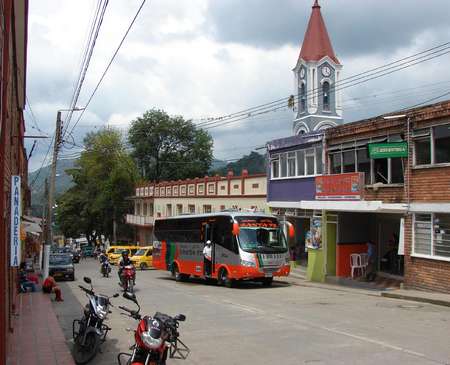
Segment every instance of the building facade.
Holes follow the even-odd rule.
[[[20,191],[16,190],[16,196],[20,196],[20,201],[22,209],[27,206],[29,199],[29,193],[27,185],[27,158],[24,146],[24,137],[25,129],[23,113],[25,106],[27,39],[28,4],[26,0],[20,1],[5,0],[0,2],[0,20],[1,24],[0,33],[0,69],[2,81],[0,85],[1,96],[0,101],[0,178],[1,184],[0,203],[2,215],[0,222],[0,292],[2,296],[0,303],[0,364],[8,363],[8,347],[14,327],[14,316],[17,312],[17,268],[11,266],[11,214],[12,176],[20,176],[21,180]],[[21,216],[23,211],[13,213]]]
[[[142,184],[136,188],[136,194],[133,198],[134,202],[134,213],[126,215],[126,222],[136,227],[136,240],[141,245],[150,244],[153,240],[153,227],[155,219],[185,214],[196,214],[218,212],[228,209],[265,211],[267,206],[266,198],[267,188],[267,178],[265,174],[249,175],[245,169],[240,176],[235,176],[230,171],[226,177],[216,176],[184,180]]]

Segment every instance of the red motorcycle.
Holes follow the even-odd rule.
[[[128,291],[132,293],[134,292],[134,287],[135,283],[136,273],[135,269],[133,265],[128,265],[123,268],[121,275],[122,289],[126,292]]]
[[[135,332],[135,344],[129,349],[133,351],[131,354],[127,353],[119,353],[118,360],[119,365],[166,365],[167,358],[182,359],[186,359],[190,352],[189,348],[179,339],[179,331],[178,333],[179,322],[185,321],[186,317],[180,314],[173,317],[156,311],[154,317],[146,316],[142,317],[140,314],[140,307],[134,293],[124,292],[123,297],[134,302],[138,306],[138,310],[132,310],[122,306],[117,307],[126,312],[132,318],[140,322]]]

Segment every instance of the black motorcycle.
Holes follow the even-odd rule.
[[[109,307],[111,306],[110,297],[99,294],[95,294],[90,277],[84,277],[84,281],[92,287],[88,289],[80,285],[80,289],[85,292],[89,302],[85,307],[82,319],[73,321],[73,334],[74,344],[73,355],[74,359],[77,364],[85,364],[94,358],[98,351],[101,344],[105,342],[107,333],[111,328],[103,323],[107,316],[110,312]],[[119,296],[117,293],[112,296],[115,298]]]
[[[167,358],[186,359],[190,351],[188,347],[179,339],[180,335],[178,331],[179,323],[187,318],[181,314],[172,317],[168,315],[158,312],[153,316],[140,316],[140,307],[134,293],[124,292],[123,297],[134,302],[138,307],[137,311],[121,306],[117,307],[124,311],[130,317],[138,321],[138,325],[135,331],[135,344],[130,348],[133,354],[125,353],[118,354],[118,361],[119,365],[123,364],[132,365],[142,364],[147,365],[151,364],[158,365],[166,365]]]

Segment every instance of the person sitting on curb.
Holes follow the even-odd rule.
[[[63,301],[62,297],[61,290],[56,284],[56,282],[52,275],[49,275],[44,281],[42,288],[44,293],[49,294],[53,292],[55,293],[55,301],[59,302]]]
[[[19,271],[19,278],[20,292],[24,292],[23,293],[28,291],[28,288],[30,288],[32,292],[36,292],[36,284],[28,279],[27,274],[25,269],[26,265],[24,261],[20,264]]]

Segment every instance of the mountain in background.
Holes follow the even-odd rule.
[[[235,175],[240,175],[243,169],[247,169],[250,174],[266,173],[266,161],[265,156],[252,151],[251,153],[234,162],[228,163],[218,159],[214,159],[210,168],[210,175],[218,174],[225,177],[231,169]],[[30,173],[28,179],[30,185],[33,183],[31,187],[31,198],[32,214],[38,216],[42,216],[42,206],[44,202],[45,186],[45,179],[50,176],[51,164]],[[73,186],[71,175],[66,174],[66,170],[74,168],[77,159],[64,159],[58,161],[57,168],[57,173],[55,189],[56,198]]]
[[[28,180],[31,187],[31,203],[33,215],[42,216],[42,206],[44,201],[45,187],[45,179],[50,177],[51,164],[28,174]],[[63,159],[58,161],[56,172],[55,194],[56,198],[69,189],[73,185],[71,176],[66,173],[66,169],[72,169],[75,165],[76,159]]]
[[[246,169],[249,174],[255,174],[266,173],[266,159],[265,155],[260,154],[256,152],[252,151],[249,155],[245,155],[240,159],[234,162],[231,162],[217,169],[211,171],[211,174],[217,174],[221,176],[226,176],[229,170],[233,172],[235,176],[241,175],[242,170]]]

